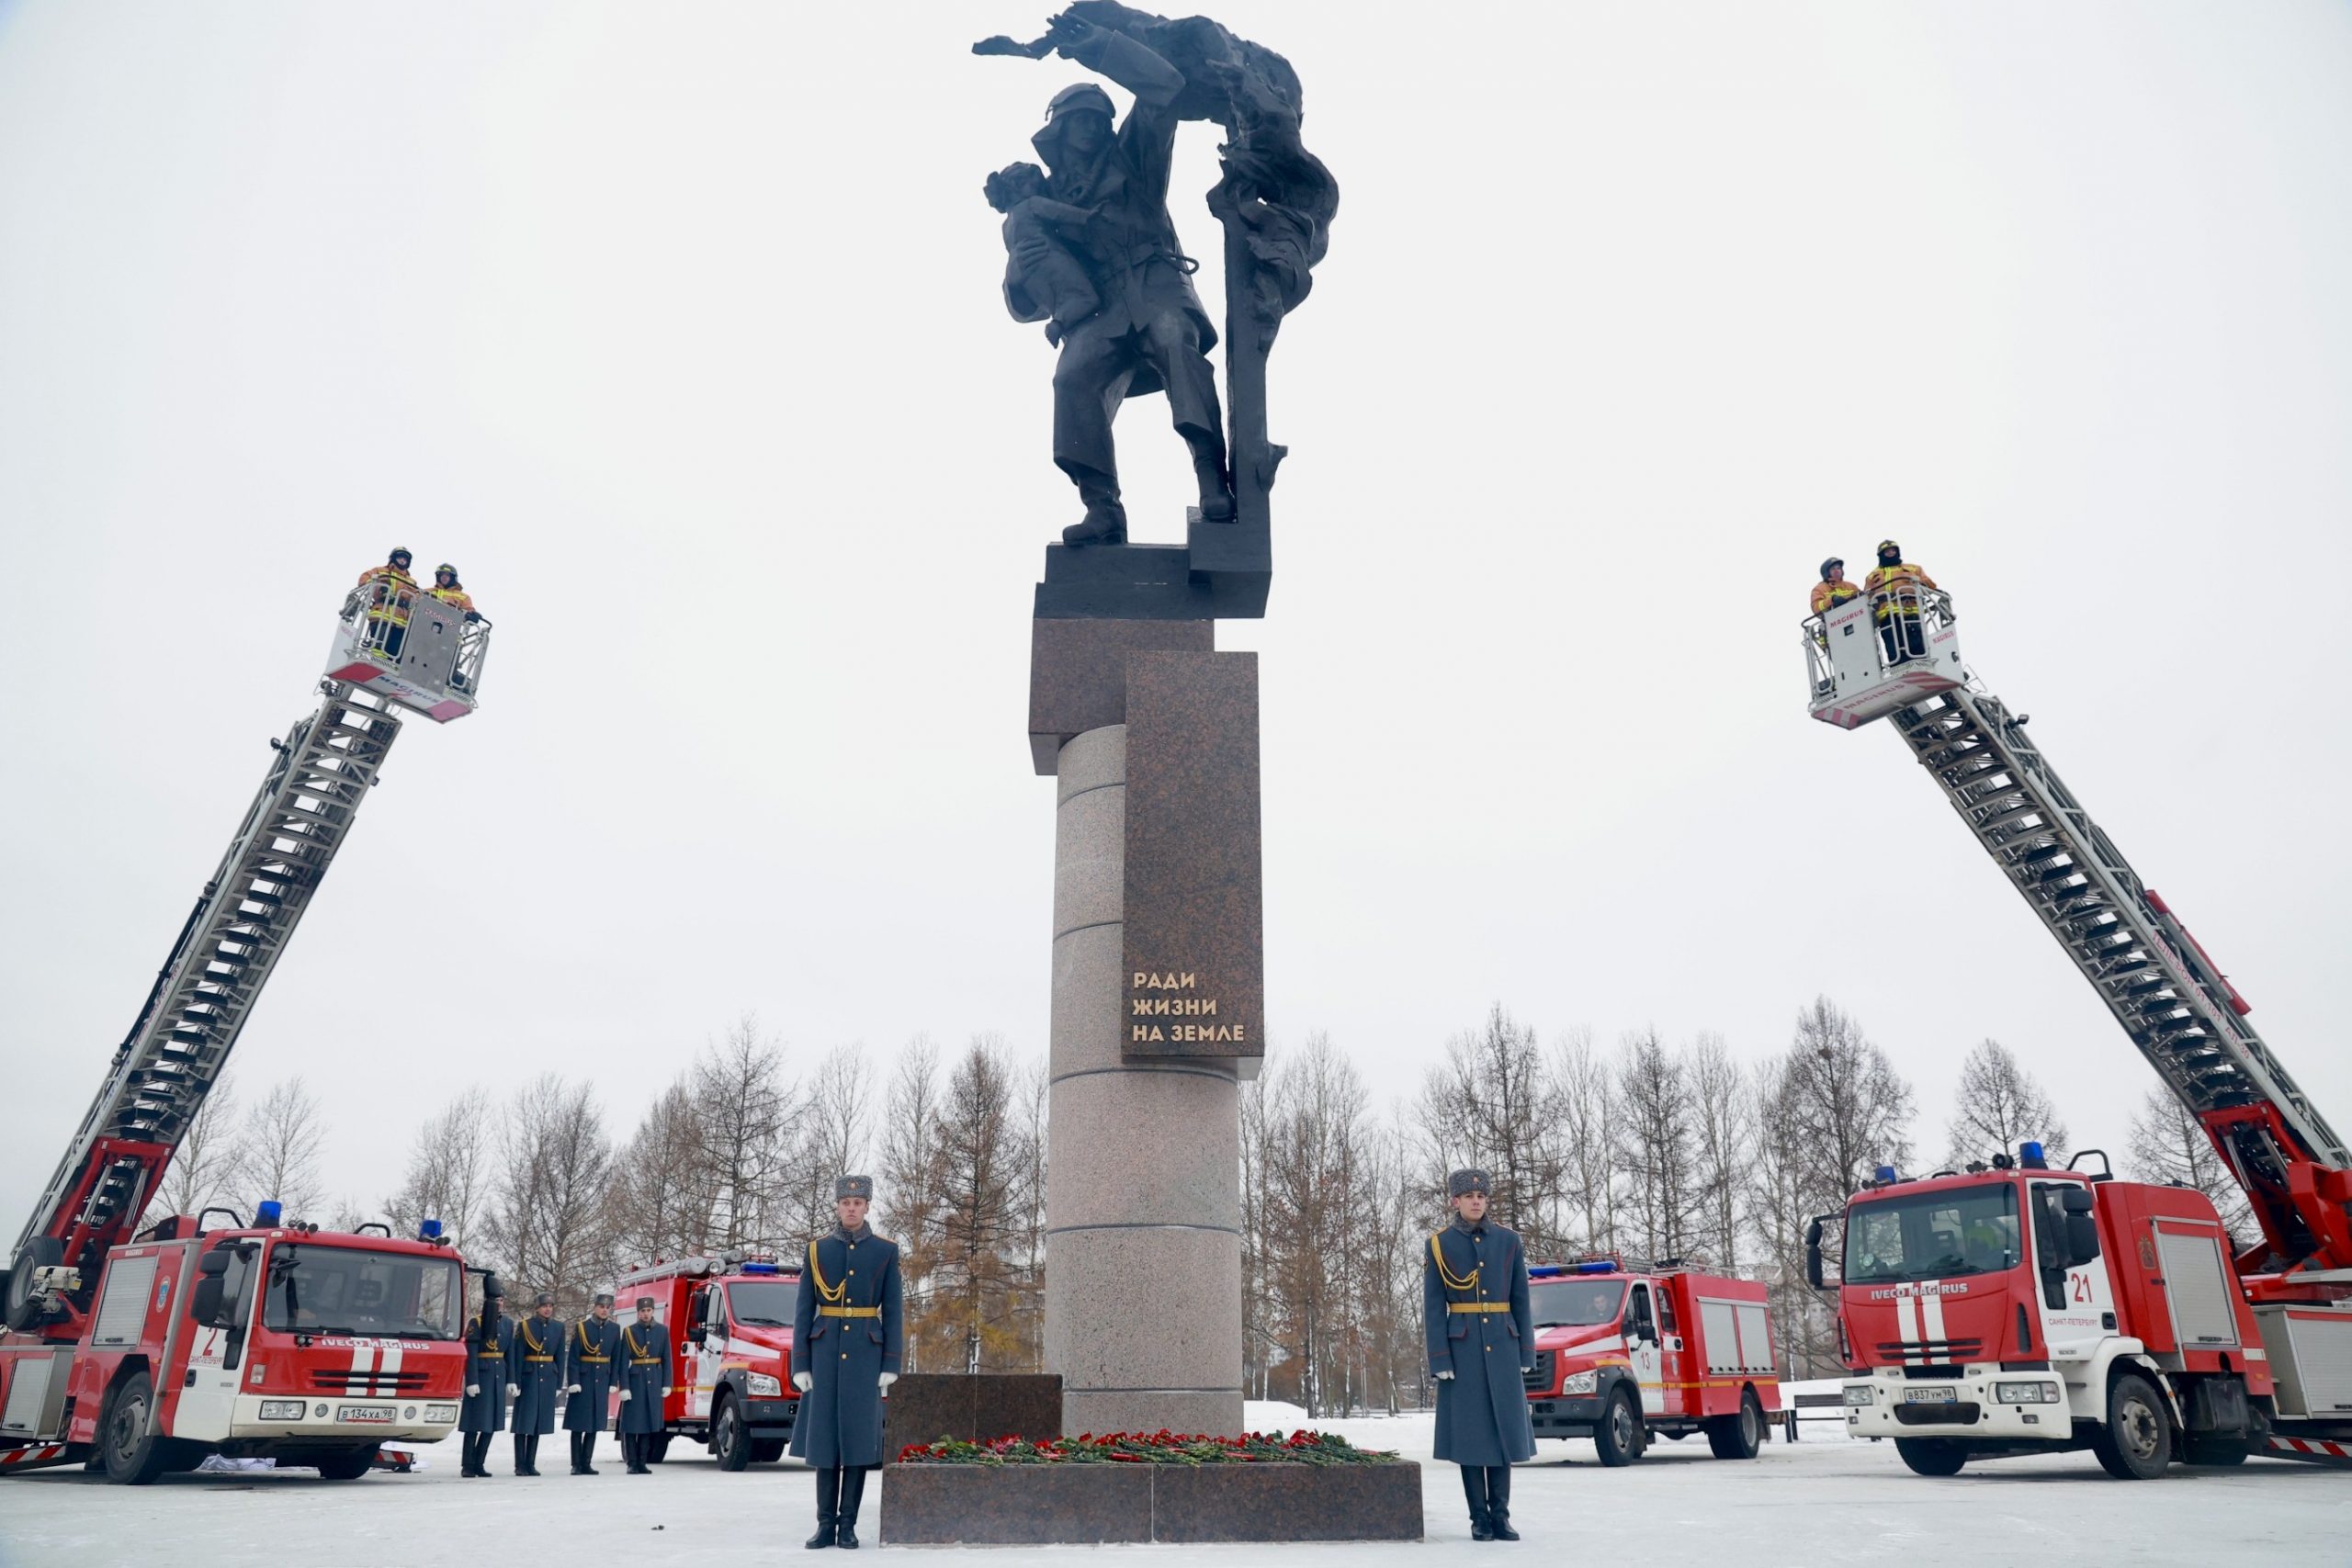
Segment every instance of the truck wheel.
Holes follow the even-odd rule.
[[[2191,1434],[2186,1437],[2183,1443],[2182,1461],[2190,1465],[2212,1467],[2229,1467],[2243,1464],[2252,1453],[2252,1444],[2245,1439]]]
[[[2173,1454],[2168,1414],[2163,1397],[2145,1377],[2136,1372],[2124,1372],[2114,1378],[2109,1393],[2106,1422],[2094,1432],[2091,1448],[2103,1467],[2115,1479],[2154,1479],[2165,1472]]]
[[[189,1467],[184,1446],[149,1431],[153,1398],[153,1382],[147,1371],[134,1372],[107,1403],[100,1425],[98,1449],[107,1480],[117,1484],[146,1485],[164,1474]]]
[[[1896,1438],[1895,1445],[1899,1456],[1909,1469],[1922,1476],[1945,1477],[1959,1474],[1966,1461],[1965,1451],[1944,1440]]]
[[[787,1444],[786,1439],[754,1439],[750,1443],[751,1459],[752,1462],[764,1464],[776,1462],[782,1459],[786,1450]]]
[[[62,1244],[54,1237],[35,1236],[18,1250],[7,1273],[5,1298],[5,1325],[9,1330],[22,1332],[35,1326],[42,1315],[35,1306],[32,1294],[34,1274],[37,1269],[55,1266],[62,1262]]]
[[[650,1464],[663,1462],[671,1441],[672,1434],[663,1432],[652,1436],[649,1440],[646,1450],[646,1458]]]
[[[1603,1466],[1614,1468],[1627,1465],[1639,1456],[1642,1447],[1642,1423],[1633,1399],[1621,1387],[1609,1400],[1593,1435],[1598,1458]]]
[[[1712,1454],[1718,1459],[1751,1460],[1757,1457],[1764,1441],[1765,1421],[1760,1405],[1752,1391],[1744,1392],[1738,1413],[1733,1416],[1717,1418],[1707,1423],[1706,1431]]]
[[[322,1457],[315,1462],[315,1467],[322,1479],[330,1481],[347,1481],[363,1477],[371,1467],[378,1451],[378,1445],[369,1444],[337,1455]]]
[[[750,1438],[737,1400],[722,1395],[713,1418],[710,1446],[714,1459],[722,1471],[740,1472],[746,1468],[752,1458]]]

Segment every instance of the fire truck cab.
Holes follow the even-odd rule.
[[[140,1484],[198,1466],[206,1456],[268,1457],[342,1481],[366,1473],[383,1441],[435,1442],[456,1428],[464,1379],[465,1266],[432,1225],[420,1240],[282,1223],[275,1203],[263,1205],[255,1224],[205,1231],[197,1217],[172,1216],[105,1255],[85,1332],[74,1341],[42,1334],[62,1296],[80,1291],[80,1269],[60,1266],[10,1287],[11,1329],[0,1335],[0,1472],[87,1461],[116,1483]]]
[[[1767,1438],[1769,1414],[1781,1406],[1763,1284],[1703,1272],[1675,1259],[1638,1265],[1610,1257],[1529,1268],[1536,1353],[1536,1366],[1526,1381],[1534,1435],[1541,1438],[1589,1438],[1604,1466],[1622,1466],[1641,1456],[1653,1435],[1676,1439],[1703,1431],[1716,1458],[1753,1459]]]
[[[629,1322],[637,1298],[652,1296],[657,1319],[672,1328],[677,1359],[663,1413],[663,1431],[654,1440],[654,1459],[664,1457],[671,1437],[681,1435],[707,1445],[721,1469],[733,1471],[782,1459],[792,1432],[799,1393],[791,1382],[790,1354],[799,1273],[768,1257],[729,1257],[659,1261],[618,1278],[614,1286],[616,1316]]]
[[[1844,1211],[1838,1307],[1846,1359],[1855,1375],[1844,1387],[1849,1434],[1894,1439],[1905,1464],[1923,1475],[1953,1475],[1973,1458],[2089,1448],[2111,1475],[2134,1480],[2161,1474],[2174,1458],[2206,1466],[2239,1464],[2280,1427],[2342,1443],[2352,1404],[2352,1301],[2266,1306],[2240,1287],[2228,1235],[2211,1201],[2194,1189],[2115,1180],[2106,1172],[2045,1168],[2039,1145],[2025,1145],[2018,1157],[1907,1181],[1887,1167]],[[1820,1284],[1822,1224],[1808,1238],[1808,1270]]]

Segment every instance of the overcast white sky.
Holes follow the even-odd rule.
[[[833,1044],[999,1031],[1028,1053],[1046,1043],[1052,799],[1023,739],[1030,583],[1074,499],[1046,458],[1049,348],[1001,312],[999,224],[978,193],[1077,67],[970,57],[977,36],[1039,30],[1040,5],[104,4],[0,5],[0,516],[9,593],[0,796],[0,1224],[20,1224],[288,723],[307,712],[342,591],[395,541],[458,564],[498,630],[481,715],[444,729],[414,719],[236,1054],[248,1095],[300,1071],[333,1112],[330,1188],[368,1201],[394,1186],[414,1125],[469,1081],[503,1092],[548,1068],[594,1079],[618,1130],[731,1017],[753,1009],[808,1063]],[[1270,619],[1220,634],[1262,654],[1268,1004],[1277,1043],[1328,1029],[1386,1098],[1497,998],[1542,1029],[1714,1031],[1760,1058],[1817,991],[1849,1007],[1919,1086],[1932,1144],[1961,1053],[1988,1034],[2019,1050],[2087,1142],[2111,1145],[2152,1074],[1891,734],[1809,722],[1795,628],[1817,560],[1894,535],[1959,598],[1965,654],[2256,1006],[2253,1020],[2340,1127],[2352,1120],[2341,1006],[2346,727],[2330,680],[2352,477],[2352,10],[2328,4],[1317,6],[1217,0],[1218,18],[1292,57],[1307,85],[1307,136],[1343,186],[1330,256],[1272,362],[1278,570]],[[1137,536],[1178,537],[1185,472],[1156,398],[1121,423]],[[1195,251],[1214,254],[1212,130],[1188,128],[1173,206]]]

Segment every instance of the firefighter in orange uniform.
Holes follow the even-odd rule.
[[[1939,586],[1922,569],[1904,561],[1899,545],[1890,538],[1878,546],[1878,566],[1868,574],[1864,586],[1872,602],[1874,617],[1890,667],[1909,658],[1922,658],[1926,653],[1917,591]]]
[[[1845,578],[1843,559],[1833,557],[1824,561],[1820,568],[1820,580],[1813,588],[1811,597],[1811,614],[1820,616],[1836,606],[1860,596],[1862,589]]]
[[[650,1474],[649,1465],[664,1427],[664,1406],[671,1391],[670,1370],[673,1349],[668,1329],[655,1319],[656,1302],[652,1296],[639,1296],[635,1303],[636,1321],[621,1331],[619,1425],[628,1474]]]
[[[368,605],[371,644],[380,649],[389,659],[397,660],[403,644],[418,584],[411,573],[413,554],[405,546],[392,548],[385,564],[361,573],[356,589]]]
[[[480,619],[469,594],[459,582],[458,570],[452,564],[445,562],[435,568],[434,586],[428,591],[431,596],[458,608],[468,621]]]

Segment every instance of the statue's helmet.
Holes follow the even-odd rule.
[[[1032,144],[1050,168],[1065,162],[1060,148],[1070,118],[1082,112],[1102,115],[1106,126],[1115,121],[1114,105],[1106,91],[1092,83],[1080,83],[1060,90],[1048,103],[1046,124],[1032,137]]]

